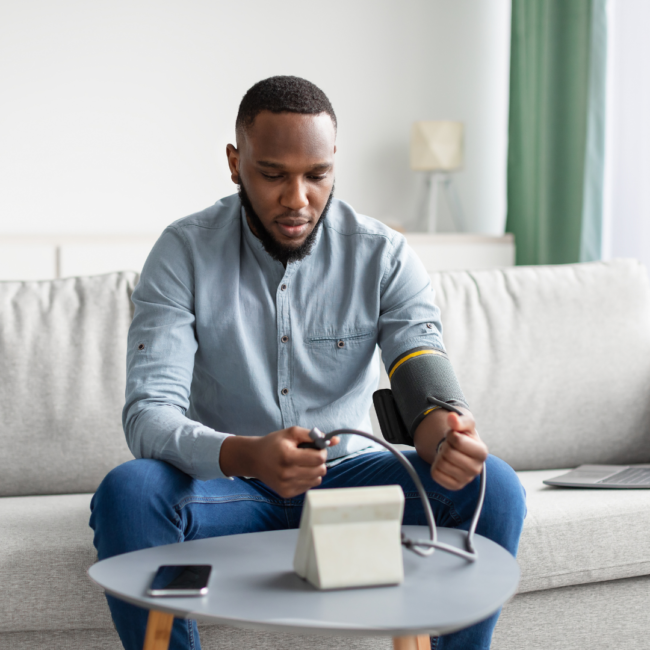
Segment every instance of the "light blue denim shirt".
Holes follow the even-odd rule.
[[[401,235],[373,219],[356,214],[349,204],[334,199],[310,255],[286,267],[271,258],[249,228],[236,194],[201,212],[175,222],[165,230],[150,253],[133,296],[135,311],[128,339],[126,402],[122,421],[129,446],[136,458],[161,458],[201,481],[223,477],[219,462],[221,444],[228,435],[259,436],[294,425],[326,431],[346,427],[370,431],[369,409],[378,381],[378,366],[372,361],[378,344],[386,367],[401,353],[424,344],[443,350],[439,313],[426,270]],[[369,447],[366,439],[344,435],[340,444],[328,450],[328,461],[343,457]]]

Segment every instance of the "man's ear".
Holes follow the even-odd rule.
[[[239,175],[239,166],[240,162],[239,153],[238,149],[232,144],[228,144],[226,148],[226,152],[229,166],[231,173],[231,178],[233,182],[238,185],[240,184]]]

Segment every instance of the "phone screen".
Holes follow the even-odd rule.
[[[207,586],[212,567],[208,565],[161,565],[158,570],[147,592],[148,596],[201,596],[207,594],[208,590]]]

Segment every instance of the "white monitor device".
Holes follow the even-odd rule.
[[[307,492],[301,519],[299,535],[294,560],[294,570],[318,589],[331,589],[396,584],[402,583],[404,577],[401,541],[401,528],[404,506],[404,494],[402,488],[397,485],[367,487],[311,490]]]

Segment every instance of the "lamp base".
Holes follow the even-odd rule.
[[[427,181],[427,195],[426,228],[427,232],[436,233],[438,225],[438,209],[440,201],[440,197],[444,195],[448,206],[450,215],[456,232],[465,232],[463,211],[460,202],[452,176],[447,172],[433,171],[428,174]]]

